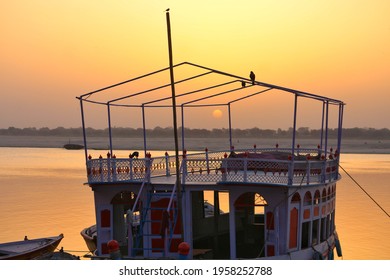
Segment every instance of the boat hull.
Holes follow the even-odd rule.
[[[93,253],[97,250],[97,238],[96,225],[92,225],[92,226],[86,228],[81,231],[80,233],[84,240],[90,252]]]
[[[45,254],[53,252],[57,247],[63,238],[63,233],[58,236],[28,240],[25,240],[7,243],[0,244],[0,260],[29,260],[37,258]]]
[[[74,144],[68,143],[70,144],[65,144],[63,147],[68,150],[80,150],[84,148],[84,146],[79,144]]]

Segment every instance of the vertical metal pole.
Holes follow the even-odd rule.
[[[179,217],[182,221],[181,207],[182,209],[181,200],[181,188],[180,171],[179,152],[178,143],[177,120],[176,104],[175,87],[173,67],[173,63],[172,44],[171,36],[170,15],[167,9],[166,14],[167,29],[168,41],[169,63],[171,84],[172,100],[173,125],[174,133],[175,153],[176,169],[176,174],[177,196],[177,200]],[[184,239],[184,231],[183,226],[181,230],[182,234],[182,239]],[[183,221],[179,224],[183,225]]]
[[[142,106],[142,115],[143,129],[144,151],[144,157],[146,158],[147,151],[146,134],[146,126],[145,113],[145,109],[143,104]]]
[[[85,161],[87,164],[88,156],[87,142],[86,137],[85,121],[84,114],[83,101],[81,97],[80,100],[80,105],[81,111],[82,125],[83,135],[83,139],[85,154]]]
[[[325,159],[327,156],[328,140],[328,129],[329,113],[329,101],[326,101],[326,105],[325,120],[325,150],[324,148],[325,152]]]
[[[110,148],[109,146],[111,157],[113,156],[112,137],[111,120],[110,108],[110,105],[111,104],[107,103],[108,117],[108,121],[109,137],[109,142]]]
[[[219,247],[219,223],[220,211],[219,206],[220,208],[219,201],[219,191],[215,190],[214,193],[214,209],[213,218],[214,222],[213,239],[212,238],[213,242],[212,248],[214,248],[216,252],[217,251]]]
[[[230,258],[235,260],[236,256],[236,215],[235,206],[232,191],[229,191],[229,229],[230,235],[229,233],[230,249]]]
[[[298,96],[299,95],[295,94],[294,107],[294,113],[293,126],[292,145],[291,151],[292,155],[292,160],[290,165],[289,166],[289,172],[288,176],[289,176],[288,180],[288,184],[291,185],[292,185],[293,181],[294,170],[295,152],[295,145],[296,131],[297,113],[297,106]]]
[[[338,132],[338,140],[337,149],[340,156],[341,142],[342,135],[343,123],[343,118],[344,104],[339,104],[339,115]]]
[[[294,161],[295,148],[296,132],[297,112],[297,106],[298,96],[299,95],[295,94],[294,111],[293,129],[292,146],[292,155]]]
[[[323,102],[322,115],[321,131],[320,149],[322,150],[323,146],[323,140],[324,124],[325,108],[325,102]]]
[[[230,103],[228,103],[228,114],[229,130],[229,140],[230,146],[229,150],[232,152],[233,148],[232,150],[233,145],[232,140],[232,132],[231,115],[231,110]]]
[[[182,126],[182,137],[181,135],[182,139],[182,151],[186,150],[185,149],[185,143],[184,136],[185,132],[184,125],[184,107],[185,106],[181,105],[181,110]]]
[[[341,149],[342,130],[343,128],[343,114],[344,104],[339,104],[339,114],[338,131],[338,136],[337,147],[338,157],[337,155],[338,167],[339,165]]]

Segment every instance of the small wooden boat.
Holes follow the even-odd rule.
[[[93,225],[89,227],[83,229],[80,233],[84,240],[90,252],[93,253],[97,248],[97,236],[96,225]]]
[[[84,148],[84,146],[79,144],[67,143],[69,144],[65,144],[63,147],[68,150],[79,150]]]
[[[61,234],[53,237],[48,237],[28,240],[27,235],[24,240],[0,244],[0,260],[27,260],[34,259],[38,258],[44,254],[50,253],[54,251],[62,240],[65,235]]]

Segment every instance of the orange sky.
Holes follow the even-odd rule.
[[[168,66],[165,8],[170,8],[175,63],[188,61],[241,76],[248,77],[250,69],[255,72],[257,80],[293,88],[342,100],[346,102],[344,127],[359,127],[390,128],[390,0],[299,1],[262,1],[201,1],[148,1],[70,0],[66,1],[23,0],[3,2],[0,12],[1,41],[0,48],[0,94],[2,102],[0,113],[0,128],[14,127],[77,127],[81,125],[78,101],[74,97],[92,90]],[[258,107],[244,108],[238,107],[234,123],[235,127],[284,128],[292,127],[292,120],[280,121],[278,116],[292,111],[278,104],[280,100],[274,99],[270,106],[258,105],[264,116],[258,120],[251,115]],[[189,122],[188,126],[210,128],[222,126],[227,127],[227,121],[222,116],[206,123],[200,116]],[[312,117],[304,117],[299,126],[318,127],[319,121],[307,121]],[[100,119],[90,120],[89,125],[99,127],[107,126]],[[171,126],[169,122],[156,122],[149,125]],[[125,126],[126,122],[117,121],[116,125]],[[142,124],[128,124],[138,128]],[[212,117],[212,108],[206,115]]]

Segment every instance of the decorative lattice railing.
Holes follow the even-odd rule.
[[[189,184],[194,183],[253,183],[287,185],[317,184],[332,181],[338,179],[338,156],[330,154],[326,159],[321,150],[308,150],[300,149],[292,156],[288,150],[273,149],[256,149],[232,152],[209,152],[180,156],[179,161],[183,165],[182,178],[183,183]],[[139,159],[135,158],[124,159],[110,158],[90,159],[87,163],[88,183],[94,183],[137,181],[150,180],[150,178],[175,175],[176,171],[176,162],[175,157],[166,155],[165,157]]]

